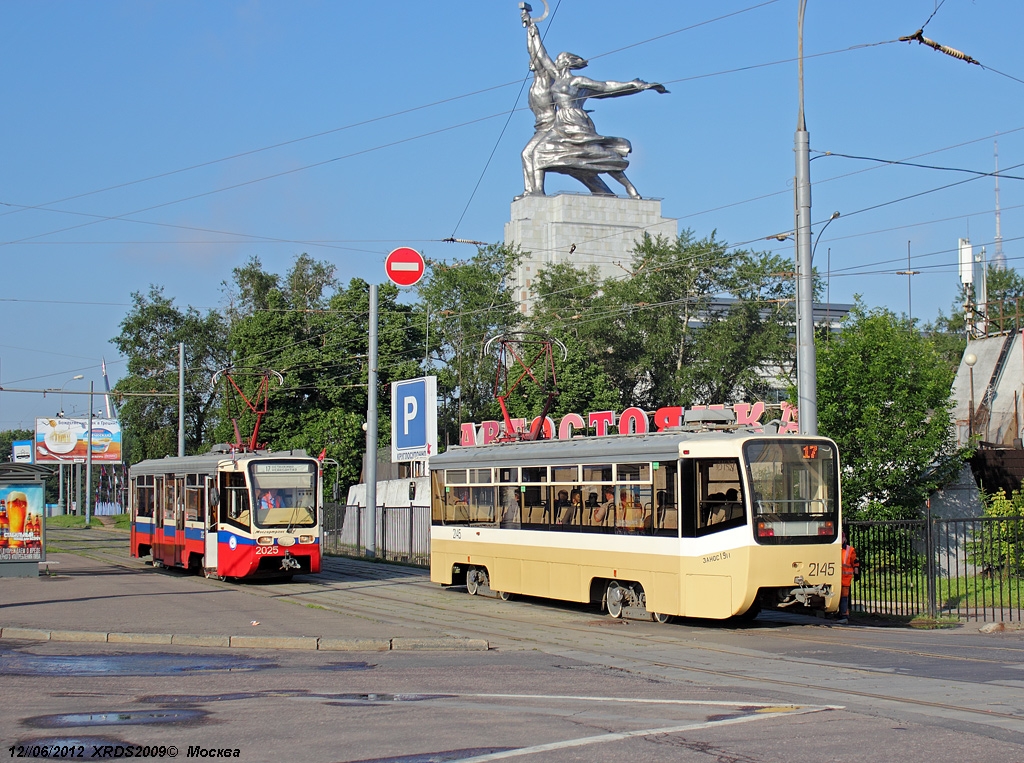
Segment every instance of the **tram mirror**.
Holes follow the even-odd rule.
[[[338,500],[339,488],[338,484],[334,484],[332,488],[332,501],[336,503]]]
[[[215,487],[211,487],[209,493],[209,500],[211,505],[215,506],[219,504],[220,500],[219,490]]]

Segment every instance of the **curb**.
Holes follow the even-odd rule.
[[[2,627],[0,631],[0,639],[10,639],[83,643],[101,643],[167,645],[248,649],[289,649],[313,651],[487,651],[490,645],[486,640],[454,637],[426,638],[361,639],[357,638],[205,635],[78,631],[62,630],[47,630],[17,627]]]

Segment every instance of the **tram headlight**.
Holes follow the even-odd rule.
[[[300,535],[299,538],[299,543],[304,544],[309,544],[313,543],[314,539],[312,535]]]
[[[274,541],[273,537],[269,536],[261,536],[257,538],[257,545],[273,545]]]

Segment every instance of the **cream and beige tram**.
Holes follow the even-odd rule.
[[[662,433],[457,447],[431,458],[431,580],[442,585],[465,585],[470,594],[485,593],[505,598],[517,594],[601,605],[612,616],[665,621],[674,616],[721,619],[756,615],[761,609],[838,610],[841,583],[839,465],[836,443],[826,438],[738,431],[673,431]]]

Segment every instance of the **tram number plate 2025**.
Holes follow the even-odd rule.
[[[820,575],[825,576],[831,576],[835,574],[836,566],[834,562],[810,562],[809,565],[808,576],[816,576]]]
[[[265,545],[256,545],[256,555],[277,555],[279,547],[275,546]]]

